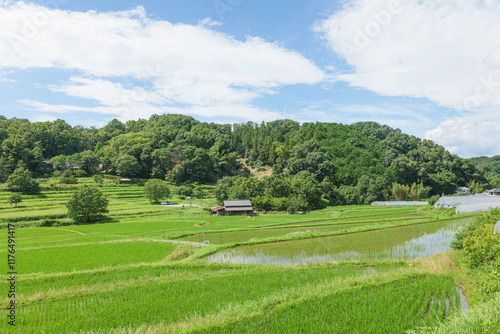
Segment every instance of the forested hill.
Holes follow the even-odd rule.
[[[95,173],[99,164],[109,173],[126,177],[159,178],[178,183],[186,182],[215,183],[219,178],[242,174],[237,159],[244,158],[252,167],[271,166],[275,175],[290,177],[301,173],[302,177],[310,177],[321,183],[326,195],[331,188],[330,199],[341,187],[345,192],[348,186],[357,191],[358,203],[361,193],[371,194],[370,200],[387,197],[395,182],[410,186],[415,183],[430,190],[432,194],[453,193],[457,186],[466,185],[472,180],[482,184],[486,181],[482,173],[470,162],[450,153],[435,143],[402,133],[398,130],[373,122],[362,122],[349,125],[330,123],[300,123],[290,120],[281,120],[265,123],[220,124],[203,123],[185,115],[169,114],[122,123],[115,119],[102,128],[72,127],[63,120],[33,123],[23,119],[0,119],[0,140],[1,144],[0,175],[2,183],[17,167],[25,167],[39,175],[48,174],[55,170],[62,170],[70,166],[78,166],[89,174]],[[54,169],[42,168],[41,162],[48,159]]]
[[[484,174],[489,183],[492,188],[500,187],[500,156],[496,155],[498,156],[488,157],[484,156],[472,158],[469,159],[474,166],[482,173]]]

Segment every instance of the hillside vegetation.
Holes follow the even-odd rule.
[[[479,172],[484,174],[489,183],[491,187],[495,187],[496,188],[500,187],[500,156],[496,156],[490,157],[481,156],[481,157],[470,158],[469,161],[477,168]]]
[[[429,196],[454,193],[456,187],[470,184],[485,185],[486,180],[482,172],[469,161],[453,155],[435,143],[402,133],[398,130],[373,122],[365,122],[348,125],[329,123],[300,123],[289,120],[280,120],[266,123],[218,124],[200,122],[189,116],[170,114],[153,116],[148,120],[129,121],[124,124],[115,119],[100,129],[93,128],[73,127],[62,120],[34,123],[21,119],[0,118],[0,182],[5,182],[13,172],[24,175],[24,167],[36,176],[53,177],[63,183],[75,183],[75,178],[104,172],[122,177],[166,179],[176,184],[188,183],[220,184],[217,200],[263,196],[256,200],[262,209],[290,210],[317,209],[327,205],[366,204],[376,200],[399,199],[421,199]],[[241,180],[251,176],[251,170],[263,178],[258,182]],[[228,189],[235,184],[240,191]],[[50,165],[40,163],[50,159]]]

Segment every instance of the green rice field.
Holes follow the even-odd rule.
[[[0,232],[7,239],[9,225],[15,226],[16,326],[12,327],[5,321],[0,322],[0,333],[329,333],[399,333],[424,327],[437,326],[462,314],[461,291],[443,253],[449,250],[449,239],[472,219],[474,215],[454,215],[451,211],[435,210],[430,207],[373,207],[367,206],[333,207],[306,214],[266,214],[249,216],[215,217],[199,206],[215,206],[214,198],[192,202],[170,199],[185,207],[153,205],[146,199],[140,186],[101,187],[109,201],[109,212],[105,219],[91,225],[74,225],[66,215],[65,202],[73,190],[53,190],[25,197],[17,208],[7,205],[8,192],[0,192]],[[10,283],[4,279],[0,283],[1,291],[9,292]],[[6,260],[9,249],[6,242],[0,252]],[[4,292],[1,303],[8,306],[11,299]],[[5,260],[0,266],[5,274],[10,271]],[[8,310],[4,307],[2,319],[7,319]]]

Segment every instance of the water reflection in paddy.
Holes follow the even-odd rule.
[[[461,219],[450,222],[446,227],[439,229],[436,233],[426,234],[421,236],[380,252],[372,253],[347,252],[332,254],[307,254],[304,252],[294,255],[289,256],[266,254],[261,251],[251,254],[235,251],[228,251],[215,254],[207,258],[207,262],[250,264],[301,264],[344,261],[355,260],[381,260],[392,259],[396,260],[420,258],[431,256],[451,250],[450,245],[455,235],[474,219],[470,218],[467,219]]]

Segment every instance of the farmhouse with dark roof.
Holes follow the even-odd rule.
[[[253,208],[250,200],[246,199],[244,200],[224,200],[223,203],[224,204],[222,207],[212,208],[212,211],[218,216],[228,216],[245,215],[249,215],[253,213]]]
[[[489,190],[488,193],[490,196],[500,196],[500,188],[496,188]]]

